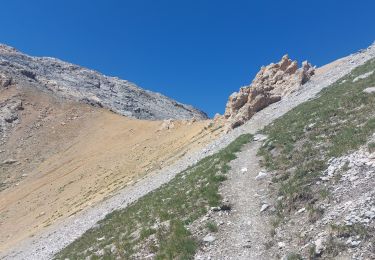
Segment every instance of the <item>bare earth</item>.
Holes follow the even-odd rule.
[[[260,170],[256,154],[261,142],[252,142],[244,147],[236,159],[230,163],[231,169],[225,182],[220,191],[225,200],[229,201],[232,209],[229,214],[214,214],[212,220],[218,223],[222,223],[217,232],[212,235],[218,238],[213,242],[202,248],[196,255],[196,259],[231,259],[235,260],[246,259],[272,259],[264,248],[267,241],[268,222],[267,215],[267,211],[259,212],[263,203],[267,203],[266,193],[267,193],[267,181],[254,181]],[[226,244],[230,241],[231,246],[221,246]]]
[[[115,192],[119,189],[132,184],[142,177],[157,169],[169,165],[186,153],[200,148],[216,136],[211,129],[206,128],[208,121],[192,122],[185,121],[175,122],[172,129],[164,129],[161,121],[146,121],[129,119],[106,110],[66,101],[61,102],[45,94],[25,89],[21,91],[11,88],[0,92],[0,98],[4,99],[16,95],[23,99],[24,108],[21,112],[20,124],[16,126],[5,145],[2,162],[8,158],[16,159],[18,163],[1,168],[0,180],[6,183],[7,187],[0,192],[0,252],[13,246],[25,238],[36,235],[40,231],[61,220],[97,203]]]

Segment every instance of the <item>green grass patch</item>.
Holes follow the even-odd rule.
[[[349,225],[338,225],[332,224],[331,227],[331,233],[335,235],[337,237],[343,238],[347,238],[351,236],[359,236],[361,240],[362,239],[368,239],[375,236],[374,235],[373,228],[367,227],[364,225],[360,223],[355,223],[357,224]]]
[[[296,253],[289,253],[287,256],[287,260],[303,260],[302,256],[300,254]]]
[[[345,251],[347,248],[347,246],[343,242],[332,236],[329,236],[326,243],[324,254],[326,258],[333,258],[337,256],[341,253]]]
[[[371,153],[375,152],[375,142],[372,142],[368,143],[368,151]]]
[[[357,149],[366,143],[375,130],[375,94],[364,93],[363,89],[375,85],[375,73],[364,79],[353,82],[353,78],[375,69],[375,61],[374,59],[355,69],[349,74],[327,88],[321,91],[317,98],[301,104],[262,130],[268,137],[263,146],[259,151],[259,155],[263,156],[263,166],[276,171],[277,175],[273,177],[273,181],[276,185],[278,192],[278,196],[285,196],[278,210],[278,214],[286,215],[304,206],[312,206],[316,201],[328,198],[328,192],[317,190],[315,184],[322,172],[327,168],[328,160],[333,157],[338,157]],[[369,150],[375,149],[375,144],[369,144]],[[317,215],[313,212],[313,220]]]
[[[218,231],[218,227],[216,223],[212,221],[208,221],[210,222],[207,222],[206,226],[209,231],[212,232],[216,232]]]
[[[239,137],[229,145],[214,155],[204,158],[195,165],[178,174],[173,180],[141,198],[123,210],[114,211],[98,223],[97,227],[91,229],[56,255],[55,259],[84,259],[90,256],[92,260],[96,257],[111,259],[115,258],[128,259],[134,258],[136,253],[142,250],[155,254],[157,259],[193,259],[198,244],[186,227],[188,225],[205,214],[211,206],[220,206],[221,200],[218,190],[220,183],[226,179],[226,174],[229,169],[228,163],[236,157],[236,152],[240,151],[241,147],[252,140],[252,136],[247,134]],[[209,229],[215,229],[212,225]]]

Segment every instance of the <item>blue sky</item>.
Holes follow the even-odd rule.
[[[280,59],[283,54],[288,53],[291,58],[301,61],[306,59],[319,66],[368,46],[375,40],[375,0],[350,1],[340,0],[290,1],[270,0],[266,1],[176,0],[101,0],[64,0],[59,1],[43,0],[1,0],[0,31],[0,42],[11,45],[31,55],[44,56],[52,56],[97,70],[105,74],[129,80],[144,88],[162,93],[179,101],[193,105],[205,111],[211,116],[216,112],[223,112],[228,95],[250,82],[261,66]]]

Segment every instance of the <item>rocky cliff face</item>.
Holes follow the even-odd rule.
[[[20,110],[23,110],[22,101],[17,97],[11,97],[2,102],[0,102],[0,146],[4,142],[10,129],[17,123],[19,119],[19,115],[18,114]]]
[[[34,87],[53,94],[58,97],[81,101],[95,106],[104,107],[122,115],[142,119],[158,120],[161,119],[206,119],[207,115],[194,107],[177,102],[160,94],[145,90],[128,81],[113,77],[108,77],[95,71],[91,70],[53,58],[43,57],[32,57],[24,54],[11,47],[4,45],[0,45],[0,87],[3,88],[13,84],[19,87]]]
[[[306,83],[314,74],[315,68],[305,60],[302,64],[302,68],[298,68],[298,63],[289,59],[288,55],[284,55],[279,63],[273,63],[265,67],[262,67],[251,84],[248,86],[242,87],[239,92],[235,92],[229,97],[224,116],[226,120],[227,129],[229,130],[241,125],[252,117],[255,113],[273,103],[279,101],[282,97],[291,93],[298,89],[302,85]]]

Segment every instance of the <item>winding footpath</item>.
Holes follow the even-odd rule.
[[[50,259],[59,251],[80,236],[108,214],[114,210],[124,208],[134,201],[171,180],[175,175],[203,158],[216,152],[225,147],[242,133],[255,133],[296,106],[314,97],[320,91],[368,60],[375,57],[375,44],[367,49],[339,60],[319,69],[316,75],[298,91],[278,102],[273,104],[254,115],[246,124],[223,136],[213,142],[200,152],[186,155],[178,162],[161,170],[147,176],[132,186],[126,187],[110,198],[93,207],[49,227],[40,234],[21,242],[17,247],[10,251],[0,253],[0,259],[19,259],[36,260]],[[256,239],[261,242],[258,230],[262,230],[266,223],[262,223],[262,215],[255,215],[249,210],[240,211],[234,220],[237,232],[229,232],[227,236],[220,241],[226,240],[230,242],[219,246],[226,246],[226,252],[231,253],[234,259],[268,259],[261,254],[260,250],[256,251]],[[238,205],[249,205],[249,196],[241,189],[245,189],[254,195],[257,191],[250,189],[248,179],[242,187],[240,183],[233,183],[228,189],[234,188],[233,193],[237,193],[236,198]],[[255,162],[256,148],[249,144],[237,159],[247,163]],[[237,255],[242,242],[248,238],[249,242],[249,249],[244,250],[244,255]],[[250,230],[246,229],[242,224],[249,216],[254,224]],[[213,252],[211,259],[222,259],[220,253]],[[258,168],[254,168],[246,178],[253,178]],[[246,167],[236,160],[233,164],[239,163],[238,167]],[[259,213],[259,204],[253,205]],[[250,164],[247,169],[251,169],[255,164]]]
[[[216,214],[214,217],[216,223],[223,223],[220,227],[218,232],[213,235],[218,238],[213,243],[199,251],[196,255],[196,260],[211,259],[235,260],[246,259],[273,259],[265,249],[266,239],[265,233],[269,230],[268,224],[267,211],[260,212],[261,206],[267,203],[267,181],[263,180],[255,181],[256,176],[261,171],[256,153],[261,144],[260,140],[246,145],[237,155],[237,158],[230,163],[231,169],[228,175],[228,179],[221,188],[220,193],[225,199],[229,201],[232,209],[229,214]]]

